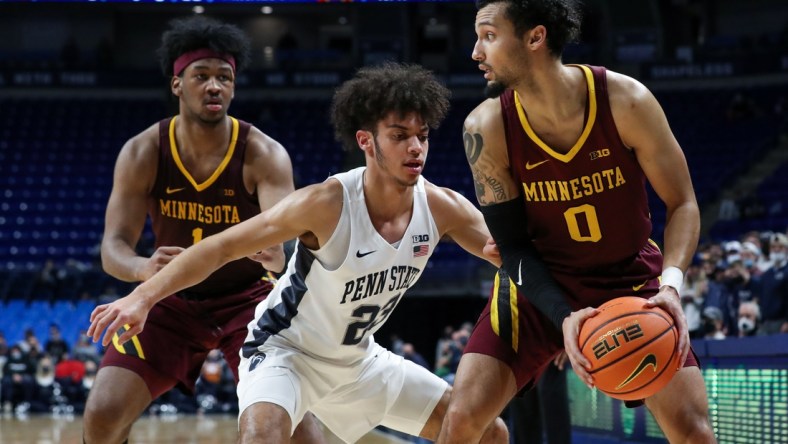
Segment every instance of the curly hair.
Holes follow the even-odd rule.
[[[416,113],[433,129],[438,128],[448,112],[450,91],[436,79],[431,72],[417,65],[388,62],[378,66],[361,68],[352,79],[347,81],[335,91],[331,107],[331,121],[334,126],[336,139],[341,142],[345,150],[357,149],[356,133],[359,129],[375,132],[377,123],[382,120],[391,112],[397,112],[401,118],[410,113]]]
[[[478,9],[494,3],[507,3],[506,17],[513,23],[516,35],[521,38],[525,32],[538,25],[543,25],[548,30],[547,37],[547,44],[551,54],[557,57],[561,56],[566,45],[578,39],[580,32],[582,17],[576,2],[572,0],[477,0],[476,4]]]
[[[162,36],[162,42],[157,52],[163,73],[167,76],[173,76],[173,64],[176,59],[183,54],[192,51],[205,48],[213,50],[217,52],[230,54],[234,57],[236,65],[236,72],[246,67],[250,59],[250,43],[243,31],[234,25],[223,23],[213,19],[202,16],[192,16],[187,18],[176,19],[170,22],[170,28]]]

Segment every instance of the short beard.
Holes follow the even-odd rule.
[[[377,163],[381,170],[389,172],[386,162],[386,158],[383,154],[377,139],[377,134],[373,133],[374,146],[375,158]],[[393,177],[397,184],[403,187],[412,187],[416,185],[417,181],[413,183],[404,182],[398,178]]]
[[[496,98],[503,94],[507,87],[505,84],[499,81],[489,81],[485,87],[485,91],[484,92],[487,98]]]

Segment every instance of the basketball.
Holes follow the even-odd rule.
[[[581,351],[591,364],[590,374],[594,377],[596,388],[608,395],[619,400],[636,400],[649,397],[664,387],[672,378],[676,371],[678,360],[678,331],[671,316],[659,307],[645,308],[645,298],[627,296],[611,300],[598,307],[600,313],[586,320],[581,329],[578,338]]]

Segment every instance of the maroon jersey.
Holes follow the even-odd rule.
[[[224,159],[210,177],[202,183],[198,183],[185,168],[180,158],[175,138],[175,117],[159,122],[159,142],[160,150],[157,177],[149,199],[148,209],[157,246],[178,246],[186,248],[203,239],[260,213],[260,209],[256,191],[250,194],[246,189],[243,180],[243,167],[247,138],[251,125],[232,117],[232,136]],[[229,263],[213,273],[206,280],[184,291],[184,295],[201,299],[239,291],[265,276],[266,271],[260,263],[244,258]]]
[[[652,228],[645,185],[646,178],[633,153],[621,140],[613,119],[608,98],[605,68],[582,66],[588,86],[585,125],[580,138],[566,153],[555,150],[540,139],[531,128],[521,102],[513,90],[507,90],[501,97],[502,109],[512,175],[521,183],[527,218],[525,226],[543,260],[577,306],[595,305],[616,295],[615,288],[620,295],[637,293],[640,289],[653,291],[658,284],[655,278],[661,270],[662,258],[658,248],[649,238]]]

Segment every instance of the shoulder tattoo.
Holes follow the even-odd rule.
[[[488,173],[494,171],[492,163],[482,155],[484,145],[483,136],[479,133],[473,133],[464,128],[463,141],[467,159],[473,175],[475,191],[480,204],[485,205],[508,200],[507,194],[500,180]]]

